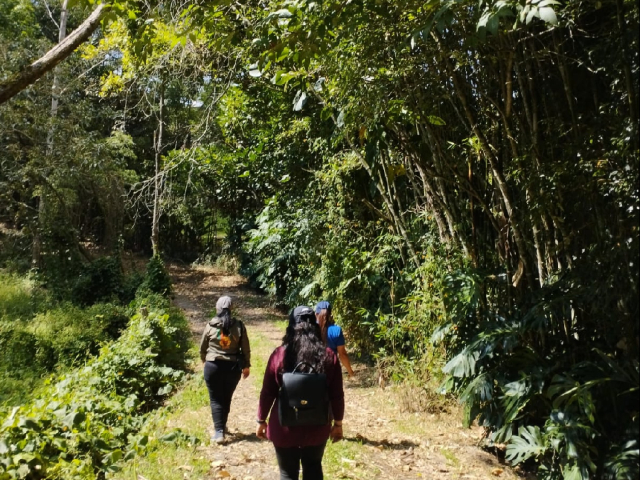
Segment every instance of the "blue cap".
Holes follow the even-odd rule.
[[[317,314],[319,314],[322,310],[326,310],[331,311],[331,306],[330,302],[326,301],[321,301],[316,305],[315,312]]]

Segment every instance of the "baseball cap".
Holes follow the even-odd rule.
[[[291,312],[289,318],[289,326],[294,326],[300,323],[305,322],[309,322],[316,323],[315,315],[313,311],[310,307],[306,306],[296,306]]]
[[[318,314],[323,310],[328,310],[330,313],[332,306],[331,308],[331,303],[328,301],[321,301],[316,305],[315,312],[317,314]]]

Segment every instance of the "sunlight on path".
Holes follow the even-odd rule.
[[[248,287],[242,277],[207,268],[191,268],[172,266],[171,271],[175,284],[174,303],[185,311],[197,344],[218,297],[224,294],[231,295],[235,303],[235,315],[246,323],[253,351],[251,378],[241,381],[235,394],[229,420],[230,442],[223,446],[209,446],[208,441],[212,428],[207,395],[199,362],[194,376],[169,404],[158,420],[158,435],[175,427],[202,439],[203,445],[195,448],[184,445],[163,449],[124,470],[123,475],[110,478],[145,480],[197,479],[276,480],[278,471],[272,445],[255,438],[255,418],[262,376],[269,354],[281,342],[286,317],[269,306],[268,300]],[[346,388],[345,441],[328,446],[323,464],[326,480],[341,479],[365,480],[372,479],[440,479],[457,478],[474,479],[517,478],[515,474],[500,464],[495,457],[477,447],[480,429],[463,429],[458,414],[412,414],[399,411],[397,393],[390,389],[383,390],[372,384],[373,373],[366,365],[356,364],[356,379],[344,382]]]

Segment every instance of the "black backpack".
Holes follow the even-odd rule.
[[[317,372],[312,366],[305,362],[300,362],[291,373],[283,373],[283,383],[279,392],[279,417],[282,427],[303,426],[314,426],[327,425],[330,421],[330,414],[328,394],[325,374]],[[311,373],[296,372],[301,365],[306,365],[311,369]]]

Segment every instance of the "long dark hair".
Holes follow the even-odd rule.
[[[319,372],[324,372],[327,357],[326,348],[322,340],[319,327],[316,323],[304,321],[292,326],[288,326],[282,344],[285,350],[284,361],[284,372],[291,372],[301,362],[306,362],[313,366]],[[309,371],[300,367],[299,371]]]
[[[232,322],[231,312],[229,308],[223,308],[217,315],[218,318],[222,320],[222,327],[221,329],[223,334],[227,336],[229,335]]]
[[[319,326],[323,343],[327,346],[327,339],[329,325],[330,326],[334,324],[330,309],[322,309],[316,316]]]

